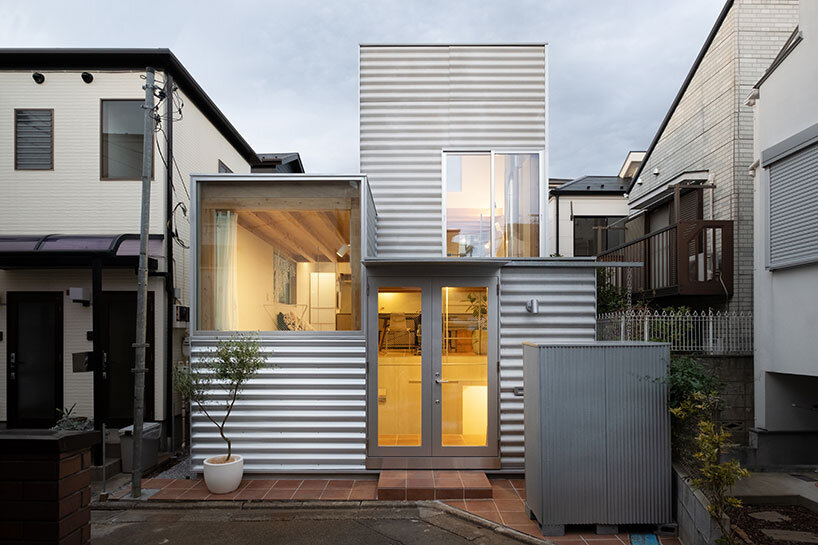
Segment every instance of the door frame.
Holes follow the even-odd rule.
[[[441,275],[425,274],[408,277],[368,272],[366,288],[366,390],[367,394],[366,465],[368,469],[404,468],[415,469],[495,469],[500,468],[499,438],[499,276],[497,272],[483,269],[471,273],[453,275],[448,271]],[[487,400],[488,404],[487,443],[485,447],[444,447],[439,433],[442,425],[441,404],[433,404],[433,399],[439,399],[442,385],[434,383],[434,372],[441,370],[442,362],[441,340],[442,328],[442,297],[434,294],[444,286],[487,286],[489,308],[487,370]],[[418,447],[378,446],[378,439],[378,306],[378,291],[379,287],[420,287],[422,291],[421,321],[424,333],[421,338],[422,392],[422,445]]]
[[[22,427],[39,427],[52,425],[58,420],[57,409],[63,409],[64,397],[64,308],[62,291],[8,291],[6,311],[8,340],[6,354],[7,414],[7,423],[9,428]],[[52,302],[56,304],[55,342],[57,349],[57,356],[54,363],[55,367],[55,388],[54,397],[55,403],[53,420],[46,421],[17,418],[17,384],[12,385],[11,375],[12,371],[11,354],[18,352],[18,328],[17,309],[20,301],[39,301]]]

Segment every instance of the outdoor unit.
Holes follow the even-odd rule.
[[[541,523],[543,535],[563,535],[565,525],[597,525],[597,533],[615,533],[617,524],[665,524],[672,523],[670,434],[666,378],[669,360],[669,345],[661,343],[620,342],[595,342],[579,344],[524,344],[524,396],[526,501],[528,512]]]

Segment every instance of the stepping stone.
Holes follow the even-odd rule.
[[[818,535],[810,532],[772,529],[761,529],[762,533],[775,540],[798,542],[805,543],[813,543],[818,544]]]
[[[761,511],[759,512],[749,513],[749,516],[758,520],[769,522],[784,522],[792,520],[787,516],[775,511]]]

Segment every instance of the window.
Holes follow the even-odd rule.
[[[220,160],[218,160],[218,173],[233,173],[232,169],[230,169],[225,163]]]
[[[227,182],[200,182],[198,188],[200,199],[198,214],[198,327],[203,330],[238,331],[312,331],[361,330],[360,189],[357,182],[275,182],[231,181]]]
[[[17,109],[15,113],[15,170],[53,170],[53,110],[47,109]]]
[[[119,180],[140,180],[142,175],[144,117],[143,100],[103,100],[101,107],[101,178]]]
[[[446,255],[450,257],[539,257],[540,225],[540,157],[538,153],[483,153],[446,153],[445,158],[446,210]]]
[[[609,217],[599,216],[575,216],[573,220],[574,242],[574,256],[596,256],[599,248],[598,238],[602,233],[602,251],[614,248],[624,243],[624,216],[613,216]]]

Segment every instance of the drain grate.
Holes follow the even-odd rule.
[[[789,474],[792,476],[803,481],[808,482],[818,482],[818,479],[812,477],[808,475],[798,474]]]

